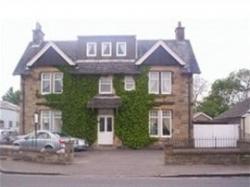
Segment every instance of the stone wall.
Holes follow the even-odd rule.
[[[173,118],[172,121],[172,134],[171,139],[174,138],[188,138],[189,134],[189,116],[188,111],[192,109],[188,102],[188,81],[192,82],[192,76],[187,75],[182,73],[182,68],[179,66],[154,66],[150,68],[153,71],[168,71],[172,72],[172,95],[157,95],[155,100],[154,107],[156,109],[167,109],[172,111]],[[58,72],[58,69],[51,67],[36,67],[27,75],[22,76],[21,83],[21,87],[23,94],[23,102],[21,114],[22,118],[21,122],[22,124],[22,133],[25,134],[30,132],[34,130],[33,116],[35,112],[39,112],[42,110],[49,110],[49,107],[42,104],[46,102],[43,98],[39,97],[41,85],[40,84],[40,76],[42,72]],[[162,145],[166,140],[170,138],[159,138],[154,145]],[[116,137],[114,137],[116,146],[121,146],[121,141]],[[191,134],[192,132],[192,126],[191,129]],[[114,126],[115,129],[115,123]]]
[[[185,149],[175,149],[170,145],[165,145],[164,153],[165,155],[165,164],[226,164],[224,165],[233,164],[250,164],[250,149],[247,149],[243,150],[239,148],[234,148],[228,149],[230,148],[202,149],[197,149],[199,148],[193,149],[189,148]]]
[[[192,82],[192,77],[182,73],[182,71],[181,67],[177,66],[155,66],[150,68],[150,70],[155,71],[168,71],[172,72],[172,94],[170,95],[156,95],[155,104],[154,108],[157,109],[167,109],[172,111],[173,118],[172,121],[172,137],[170,137],[174,139],[179,138],[188,138],[188,131],[189,115],[188,113],[189,109],[192,111],[192,106],[189,105],[188,100],[188,81]],[[158,140],[161,142],[167,140],[163,138],[162,138]],[[192,112],[191,114],[192,117]]]
[[[64,149],[57,151],[40,151],[36,150],[28,149],[25,150],[15,146],[1,146],[0,149],[0,156],[8,156],[6,157],[11,158],[14,160],[20,160],[36,162],[42,163],[53,164],[71,164],[73,161],[74,157],[73,144],[71,143],[65,143],[65,149]]]
[[[22,76],[21,81],[21,89],[23,94],[21,112],[21,123],[22,129],[21,127],[22,134],[25,134],[30,132],[34,130],[34,121],[33,116],[35,112],[35,111],[39,112],[42,110],[49,110],[50,108],[40,104],[47,102],[42,98],[38,96],[41,94],[41,86],[40,81],[42,72],[58,72],[58,69],[51,67],[39,67],[32,69],[32,70],[29,75]]]

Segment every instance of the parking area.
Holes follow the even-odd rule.
[[[93,150],[95,151],[80,152],[75,154],[75,160],[74,164],[77,168],[80,167],[85,168],[85,171],[81,172],[90,175],[94,174],[101,175],[130,175],[132,176],[141,174],[142,176],[147,175],[159,175],[164,168],[164,155],[162,150],[117,150],[99,151]],[[74,173],[77,174],[77,170],[75,170]]]

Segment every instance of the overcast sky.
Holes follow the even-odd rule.
[[[12,73],[25,48],[32,37],[32,31],[36,21],[40,22],[45,35],[45,40],[74,40],[79,35],[90,35],[131,34],[136,35],[140,39],[174,39],[174,30],[178,21],[182,21],[182,23],[185,27],[186,38],[191,40],[194,51],[202,72],[201,76],[211,83],[216,79],[226,77],[231,71],[235,71],[241,68],[250,68],[250,5],[248,1],[212,0],[207,1],[193,0],[176,0],[172,1],[162,0],[128,0],[124,1],[114,0],[98,0],[79,1],[73,0],[69,1],[57,0],[45,0],[39,1],[29,0],[15,1],[8,0],[0,2],[0,97],[4,94],[10,86],[19,89],[19,76],[13,76]]]

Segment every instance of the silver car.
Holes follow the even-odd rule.
[[[15,140],[16,140],[17,135],[18,135],[17,131],[10,129],[0,129],[0,144],[10,144]]]
[[[89,145],[86,140],[78,138],[72,137],[66,134],[61,132],[62,133],[58,132],[53,132],[53,134],[58,135],[62,140],[66,142],[71,141],[73,141],[74,151],[86,151],[88,149]]]
[[[52,133],[48,131],[44,130],[39,130],[37,133],[36,137],[34,132],[33,132],[27,135],[26,135],[19,139],[13,142],[14,145],[18,146],[22,149],[43,150],[41,149],[50,150],[58,150],[65,147],[64,141],[61,140],[59,136]]]

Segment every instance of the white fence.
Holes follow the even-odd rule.
[[[194,143],[196,148],[201,148],[201,147],[205,148],[218,147],[235,147],[237,146],[237,142],[239,138],[239,125],[237,124],[195,124],[194,127]]]

